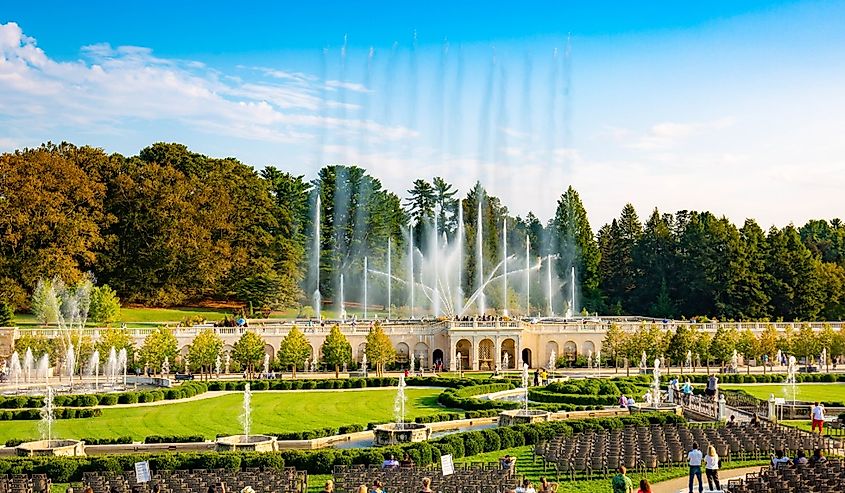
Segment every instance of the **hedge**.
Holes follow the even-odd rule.
[[[116,393],[55,395],[53,402],[55,407],[78,407],[109,406],[117,404],[128,404],[132,403],[182,399],[204,393],[209,390],[208,385],[202,382],[185,382],[178,386],[167,389],[135,392],[135,391]],[[44,398],[36,396],[5,396],[0,398],[0,408],[7,409],[40,409],[44,404]]]
[[[102,413],[101,409],[80,408],[56,408],[53,413],[55,419],[68,419],[100,417]],[[41,420],[41,409],[18,409],[16,410],[8,410],[0,411],[0,421],[15,420]]]
[[[248,467],[263,467],[280,468],[288,466],[314,474],[330,474],[335,465],[366,464],[381,464],[387,455],[402,456],[407,453],[416,464],[423,466],[437,462],[442,454],[451,454],[457,458],[524,445],[528,445],[560,435],[598,429],[617,429],[629,425],[647,426],[651,424],[676,423],[685,421],[682,417],[666,413],[643,413],[630,416],[561,421],[502,427],[453,434],[430,441],[379,448],[350,449],[291,450],[264,453],[244,452],[227,452],[136,454],[78,457],[0,457],[0,474],[46,474],[54,482],[80,481],[84,471],[108,471],[119,472],[133,469],[135,462],[149,460],[152,470],[197,469],[212,469],[221,468],[236,470]]]
[[[562,403],[587,406],[611,406],[618,402],[620,394],[612,395],[571,394],[561,394],[538,389],[529,389],[529,399],[534,402],[553,403]]]
[[[81,439],[86,445],[106,445],[125,444],[129,444],[133,443],[132,436],[121,436],[114,438],[97,438],[85,437]]]
[[[714,373],[718,378],[720,383],[732,384],[755,383],[782,383],[786,381],[788,375],[782,374],[751,375],[739,373],[732,373],[726,374]],[[797,383],[822,383],[845,382],[845,374],[815,373],[798,373],[795,375]],[[709,376],[705,374],[687,375],[682,376],[676,372],[669,376],[663,375],[661,380],[666,383],[670,378],[675,377],[682,381],[689,379],[693,383],[707,383]]]
[[[373,388],[394,386],[398,385],[398,379],[393,377],[371,377],[367,378],[329,379],[316,380],[312,379],[261,380],[217,381],[208,382],[208,390],[215,391],[242,391],[246,383],[250,383],[251,390],[307,390],[314,389],[323,390],[357,388]],[[427,377],[408,377],[405,382],[409,386],[428,386],[433,387],[456,388],[492,383],[494,380],[484,380],[445,378],[433,376]]]
[[[719,392],[726,394],[732,394],[742,396],[747,398],[754,399],[761,402],[766,402],[766,399],[761,399],[755,396],[750,394],[744,390],[740,389],[726,389]],[[821,404],[826,407],[845,407],[845,403],[838,401],[822,401]],[[801,403],[806,401],[796,401]]]
[[[205,437],[201,435],[153,435],[145,437],[143,443],[148,444],[175,443],[184,443],[201,442],[205,441]]]

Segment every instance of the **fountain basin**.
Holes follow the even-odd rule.
[[[526,424],[542,422],[548,422],[551,418],[551,412],[542,410],[532,410],[518,409],[516,410],[506,410],[499,413],[499,418],[498,422],[499,426],[508,426],[522,424]]]
[[[75,440],[54,439],[52,440],[42,440],[30,442],[26,442],[19,445],[15,448],[17,456],[85,456],[83,441]]]
[[[234,435],[221,437],[216,440],[216,451],[244,451],[269,452],[277,450],[276,437],[265,435]]]
[[[430,426],[418,423],[390,423],[377,426],[374,431],[374,446],[385,446],[411,442],[419,442],[427,440],[431,437],[432,430]]]

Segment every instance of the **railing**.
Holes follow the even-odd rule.
[[[743,392],[729,391],[719,391],[725,397],[726,405],[731,408],[737,409],[746,413],[764,417],[768,415],[768,402],[754,397]]]
[[[716,402],[708,398],[698,395],[691,395],[687,396],[681,395],[681,405],[686,409],[699,414],[716,418],[718,409]]]

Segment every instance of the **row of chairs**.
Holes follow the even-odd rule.
[[[815,465],[799,465],[792,467],[783,467],[775,468],[767,467],[761,468],[760,473],[748,473],[745,479],[729,480],[725,490],[729,493],[790,493],[794,492],[809,493],[840,493],[845,491],[845,469],[840,459],[829,459],[827,462]]]
[[[95,493],[147,493],[160,484],[162,493],[207,493],[209,487],[216,487],[224,483],[227,492],[237,493],[248,485],[257,493],[307,493],[307,472],[289,468],[282,470],[270,468],[248,468],[242,471],[228,469],[162,470],[153,472],[150,482],[138,483],[135,471],[119,472],[83,472],[83,484],[92,487]]]
[[[471,464],[455,464],[454,475],[443,476],[440,466],[416,467],[404,467],[389,469],[373,466],[356,465],[346,466],[335,466],[333,473],[335,488],[338,493],[355,493],[360,485],[372,486],[378,480],[389,493],[416,493],[421,490],[423,478],[429,478],[431,482],[431,489],[436,492],[445,493],[471,492],[476,493],[500,493],[514,489],[521,484],[523,478],[513,473],[510,468],[503,468],[497,463],[475,463]]]
[[[10,475],[0,475],[0,493],[50,493],[51,487],[51,480],[44,474],[35,474],[31,475],[19,474]]]
[[[562,435],[546,442],[541,442],[535,447],[534,454],[543,458],[545,470],[552,465],[558,479],[563,475],[573,479],[579,477],[608,476],[621,465],[630,470],[652,471],[664,466],[668,467],[684,465],[689,451],[696,442],[705,454],[708,446],[713,445],[722,460],[759,459],[766,457],[775,450],[811,450],[818,448],[828,451],[841,447],[838,443],[828,438],[824,439],[810,433],[793,428],[767,424],[723,426],[691,427],[683,424],[645,426],[627,426],[623,429],[593,430],[568,436]]]

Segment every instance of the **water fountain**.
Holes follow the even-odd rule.
[[[601,350],[600,348],[596,350],[595,360],[595,364],[597,378],[600,374],[601,370]]]
[[[776,360],[776,365],[779,366],[782,364],[783,358],[783,354],[781,350],[779,349],[778,348],[776,355],[775,362]]]
[[[641,373],[646,373],[647,367],[647,355],[645,351],[643,351],[641,355],[640,364],[640,369]]]
[[[114,347],[111,347],[107,358],[105,368],[104,368],[106,379],[109,384],[113,386],[116,384],[119,364],[118,359],[117,353]]]
[[[788,385],[791,390],[792,400],[792,405],[795,406],[796,402],[796,377],[798,368],[797,367],[797,362],[795,356],[789,356],[788,360],[787,371],[786,385]]]
[[[430,438],[432,432],[430,426],[424,424],[405,422],[405,411],[406,399],[405,392],[406,384],[404,375],[400,374],[397,388],[397,392],[394,402],[394,422],[377,426],[374,431],[374,446],[385,446],[403,443],[424,441]]]
[[[528,365],[524,363],[522,369],[522,386],[523,392],[522,399],[522,405],[520,409],[513,409],[500,412],[498,422],[499,426],[509,426],[519,424],[525,424],[549,421],[551,413],[543,410],[529,410],[529,388],[530,382]]]
[[[346,319],[345,301],[344,294],[344,276],[341,272],[339,279],[339,310],[338,317],[342,320]]]
[[[550,372],[555,370],[556,362],[556,353],[554,349],[552,349],[550,353],[548,364],[548,371],[551,371]]]
[[[118,354],[118,369],[122,376],[122,384],[125,389],[127,384],[128,361],[128,357],[126,348],[121,348]]]
[[[588,350],[588,352],[586,358],[586,365],[588,369],[592,369],[593,367],[593,354],[591,350]]]
[[[16,350],[11,357],[11,361],[9,365],[9,381],[13,383],[16,389],[20,387],[20,381],[22,374],[21,361],[19,355]]]
[[[45,384],[45,386],[49,385],[49,371],[50,365],[49,356],[45,353],[39,358],[36,370],[36,378],[43,380]]]
[[[25,383],[30,383],[32,378],[32,374],[34,367],[34,361],[33,354],[30,348],[27,348],[24,358],[23,363],[23,370],[25,378]]]
[[[476,268],[478,276],[478,280],[476,288],[478,292],[477,300],[478,302],[478,313],[482,315],[486,314],[486,300],[483,291],[485,285],[484,281],[483,266],[483,232],[482,209],[480,196],[478,202],[476,229]]]
[[[530,237],[526,234],[525,241],[525,284],[524,288],[526,301],[525,302],[525,313],[530,315]]]
[[[229,374],[230,373],[231,355],[229,352],[225,352],[225,361],[224,366],[225,374]]]
[[[502,233],[503,259],[503,268],[504,272],[503,277],[503,314],[506,318],[509,314],[508,309],[508,285],[507,281],[508,271],[508,266],[507,262],[508,258],[507,251],[507,220],[503,218],[502,223],[503,232]]]
[[[553,299],[552,276],[552,255],[547,255],[547,286],[548,308],[548,317],[554,317],[553,306]]]
[[[651,405],[656,408],[659,408],[662,401],[662,394],[660,382],[660,374],[661,376],[660,366],[661,362],[659,358],[655,358],[654,363],[653,374],[653,378],[651,388]]]
[[[170,371],[170,366],[169,357],[165,356],[161,366],[161,371],[162,375],[169,375]]]
[[[738,354],[736,350],[737,349],[734,349],[731,358],[731,363],[730,361],[731,369],[732,373],[737,373],[738,371]]]
[[[509,354],[505,352],[502,358],[503,368],[506,370],[510,369],[509,360]]]
[[[251,430],[251,390],[249,382],[244,385],[242,411],[240,417],[240,421],[242,425],[243,434],[220,437],[216,440],[216,451],[245,451],[268,452],[277,450],[276,438],[268,435],[252,435]]]
[[[214,369],[215,369],[215,373],[218,377],[221,374],[222,360],[219,354],[218,354],[215,360],[215,364]]]
[[[575,314],[575,292],[576,288],[575,283],[575,270],[574,265],[571,269],[570,284],[569,282],[570,290],[570,298],[565,313],[565,318],[572,318]]]
[[[320,267],[319,269],[321,248],[320,241],[320,222],[321,200],[320,195],[317,193],[314,220],[314,230],[311,260],[311,269],[313,278],[315,282],[315,289],[312,296],[313,300],[313,307],[316,318],[321,320],[321,294],[319,289],[319,285]]]
[[[263,370],[265,377],[270,374],[269,373],[269,368],[270,360],[269,353],[265,353],[263,363]]]
[[[69,377],[70,383],[70,388],[72,389],[74,383],[75,365],[75,350],[73,345],[71,344],[68,349],[67,352],[65,364],[66,364],[66,370]]]
[[[693,365],[692,354],[691,350],[687,350],[686,361],[686,367],[690,369],[692,369]]]
[[[366,319],[368,318],[368,257],[365,256],[363,262],[363,318]]]
[[[388,238],[387,257],[387,320],[391,319],[392,315],[392,238]]]
[[[361,366],[361,370],[363,371],[365,377],[366,377],[367,371],[367,364],[368,366],[366,352],[364,352],[362,356]]]
[[[827,363],[827,349],[823,347],[819,360],[819,371],[825,371],[825,370]]]
[[[90,356],[88,364],[85,370],[85,375],[94,378],[94,384],[93,389],[96,393],[99,383],[100,359],[99,351],[95,349]]]
[[[41,420],[39,424],[42,439],[37,441],[22,443],[15,448],[17,456],[81,456],[85,455],[83,442],[76,440],[54,439],[52,435],[52,426],[55,418],[54,411],[54,392],[52,387],[47,385],[44,400],[44,405],[41,409]]]

